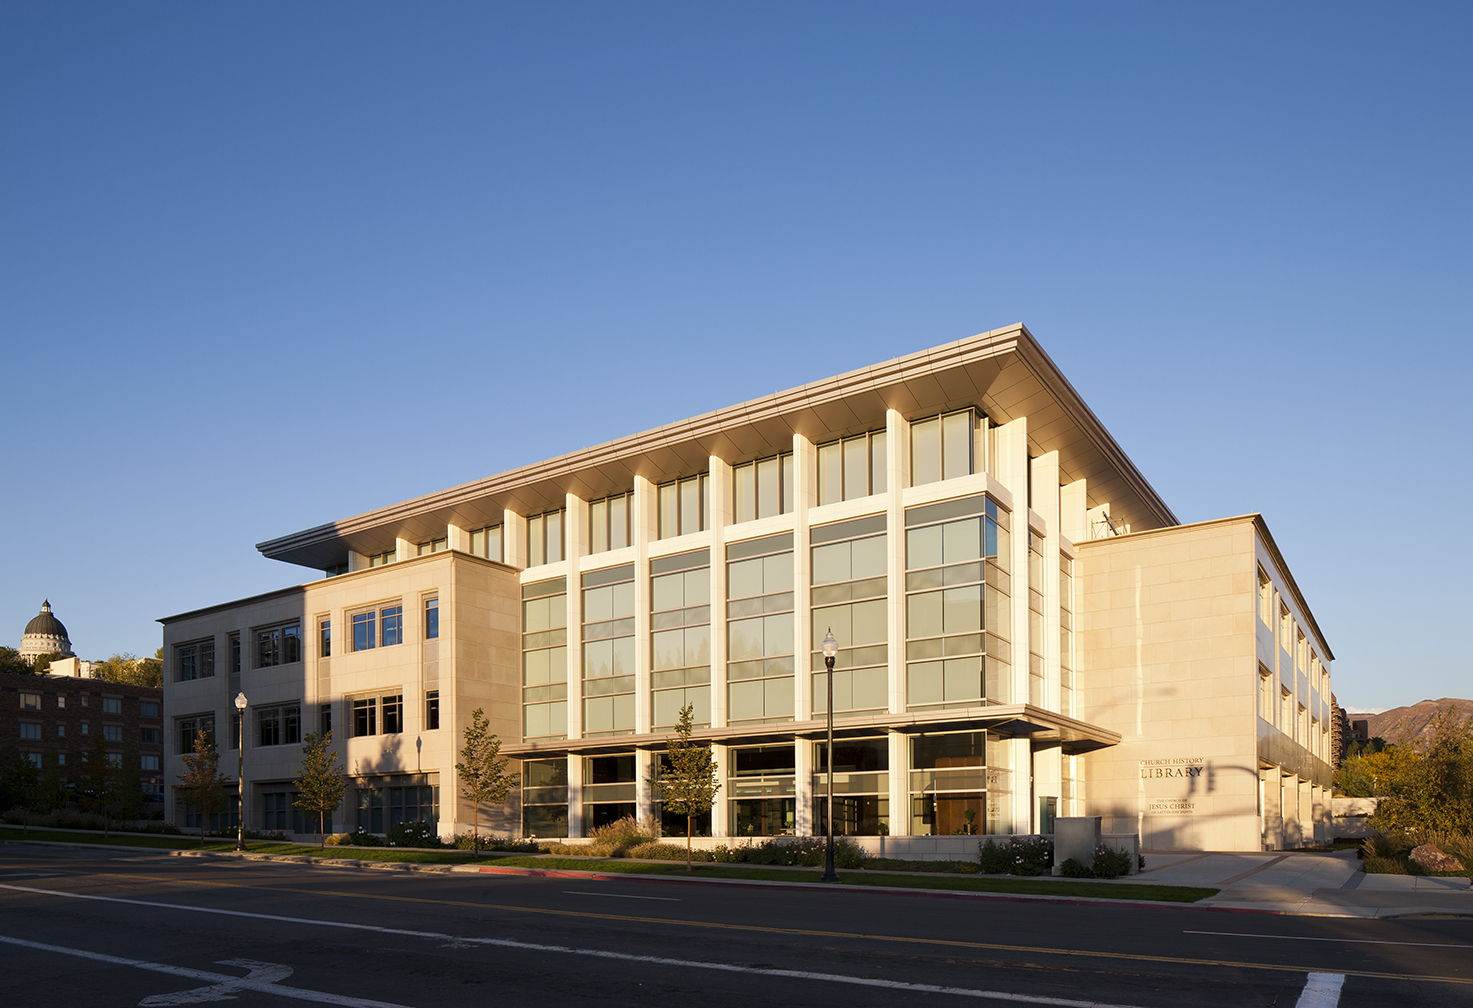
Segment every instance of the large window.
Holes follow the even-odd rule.
[[[633,509],[633,492],[626,492],[589,503],[589,553],[597,553],[624,548],[631,544],[631,516]]]
[[[424,726],[425,730],[437,730],[440,726],[440,698],[438,690],[430,690],[425,693],[425,703]]]
[[[395,734],[403,732],[404,726],[402,693],[382,697],[381,705],[382,711],[383,733],[388,734]]]
[[[703,474],[660,485],[657,489],[658,538],[663,539],[701,531],[709,527],[709,475]]]
[[[320,657],[326,658],[331,656],[331,624],[330,620],[324,619],[319,621]]]
[[[180,756],[194,752],[196,738],[204,737],[208,742],[214,739],[215,719],[213,714],[197,714],[176,719],[176,752]],[[87,734],[87,724],[83,722],[82,734]]]
[[[730,722],[772,722],[792,720],[794,710],[794,683],[793,558],[791,533],[731,544],[727,548],[728,718]]]
[[[176,646],[175,653],[176,681],[185,681],[214,676],[214,640],[210,639]]]
[[[834,834],[839,835],[888,835],[890,831],[888,790],[888,740],[883,737],[835,740],[833,774]],[[821,742],[815,744],[812,784],[814,833],[818,835],[827,834],[827,745]]]
[[[369,650],[381,645],[386,647],[403,643],[403,617],[401,604],[355,613],[350,616],[353,651]]]
[[[38,722],[19,722],[19,738],[26,740],[40,740],[42,736],[42,725]]]
[[[634,730],[634,701],[635,681],[634,650],[634,565],[623,565],[582,575],[583,727],[585,736],[628,734]]]
[[[522,764],[523,777],[521,795],[523,819],[522,834],[531,837],[566,837],[568,828],[568,786],[567,759],[561,757],[556,759],[524,760]]]
[[[1029,703],[1040,707],[1045,706],[1046,679],[1045,674],[1044,558],[1042,537],[1030,530],[1028,534],[1029,553],[1028,584],[1029,619],[1029,649],[1030,671]]]
[[[299,621],[255,631],[256,651],[256,668],[262,668],[293,663],[301,660],[301,634]]]
[[[739,836],[761,836],[792,835],[795,829],[795,749],[792,743],[786,744],[733,748],[729,750],[729,764],[730,823],[733,834]]]
[[[651,560],[651,634],[653,728],[657,730],[675,725],[683,706],[693,706],[695,724],[710,724],[710,550],[701,550]]]
[[[816,650],[831,630],[840,648],[835,662],[833,688],[836,713],[883,710],[888,707],[888,632],[886,518],[881,515],[811,529],[812,590],[811,642]],[[824,660],[819,649],[810,654],[812,710],[816,716],[827,711],[828,683]]]
[[[1006,834],[1012,833],[1011,806],[1013,785],[1008,743],[992,733],[973,732],[917,736],[911,740],[911,835]]]
[[[470,531],[469,536],[470,552],[475,555],[487,558],[499,562],[503,561],[503,549],[502,526],[496,525]]]
[[[788,453],[736,466],[732,468],[733,490],[733,522],[740,523],[790,512],[794,509],[794,493],[793,455]]]
[[[377,712],[378,702],[377,697],[352,699],[353,737],[371,736],[377,734]]]
[[[585,757],[582,794],[584,826],[585,832],[611,824],[619,819],[636,815],[636,759],[632,753],[625,754]]]
[[[887,454],[886,431],[881,430],[821,445],[817,448],[818,477],[818,498],[821,505],[883,493],[887,490]]]
[[[972,474],[981,470],[979,454],[976,448],[985,421],[976,410],[967,409],[913,422],[911,426],[911,483],[916,486]]]
[[[526,527],[527,539],[527,566],[535,566],[565,560],[563,531],[564,519],[564,511],[560,509],[528,518]]]
[[[1007,638],[1010,585],[1007,568],[1009,513],[982,495],[906,510],[906,613],[908,706],[915,709],[975,706],[984,702],[1011,703],[1007,669],[1011,659]]]
[[[444,537],[440,537],[423,542],[417,544],[417,555],[421,556],[444,551],[448,548],[448,539]]]
[[[391,550],[380,553],[368,555],[368,566],[371,568],[386,565],[396,560],[396,550]]]
[[[1272,630],[1274,609],[1273,602],[1274,593],[1271,580],[1261,567],[1257,571],[1258,583],[1258,615],[1260,622],[1266,627]]]
[[[1060,712],[1068,716],[1074,716],[1076,678],[1075,673],[1073,616],[1074,608],[1073,595],[1074,591],[1073,560],[1061,554],[1059,563],[1060,639],[1061,693]]]
[[[21,710],[30,710],[39,711],[41,707],[41,694],[37,693],[21,692],[19,696]]]
[[[426,639],[437,639],[439,635],[439,614],[438,597],[424,600],[424,634]]]
[[[257,739],[257,746],[271,746],[301,743],[301,716],[299,702],[256,709]]]
[[[523,733],[525,738],[564,738],[567,732],[566,580],[559,578],[522,586]]]

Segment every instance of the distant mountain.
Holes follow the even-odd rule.
[[[1473,719],[1473,700],[1450,698],[1443,698],[1438,700],[1424,700],[1412,705],[1390,709],[1374,715],[1355,719],[1368,721],[1369,737],[1382,737],[1389,745],[1423,739],[1428,733],[1430,722],[1439,709],[1448,706],[1457,707],[1464,722]]]

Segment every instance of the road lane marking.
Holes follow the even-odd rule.
[[[1276,940],[1292,940],[1404,946],[1444,948],[1473,948],[1473,944],[1458,944],[1349,939],[1317,937],[1207,931],[1187,930],[1183,934],[1192,934],[1262,938]]]
[[[1296,1008],[1337,1008],[1345,978],[1345,974],[1333,973],[1312,973],[1308,974],[1307,982],[1296,1004]]]
[[[138,1002],[140,1008],[162,1008],[179,1005],[230,1000],[235,1000],[238,992],[244,988],[236,981],[147,997]],[[218,965],[225,965],[248,969],[248,975],[243,979],[267,983],[276,983],[292,975],[294,971],[292,967],[281,964],[266,963],[247,959],[217,960]]]
[[[997,951],[1126,961],[1252,969],[1278,972],[1307,973],[1307,966],[1078,949],[1037,947],[947,939],[841,932],[640,916],[391,895],[267,887],[218,882],[196,882],[207,886],[345,898],[359,898],[560,916],[603,921],[693,927],[744,932],[927,945],[985,951]],[[367,925],[322,921],[251,912],[173,904],[5,884],[0,884],[1,890],[241,917],[418,935],[423,933],[388,929]],[[1473,985],[1473,978],[1355,970],[1344,970],[1344,975],[1380,979],[1407,980]],[[177,879],[148,878],[152,881],[179,883]],[[441,940],[446,937],[433,932],[427,936]],[[479,942],[485,939],[453,939]]]
[[[611,893],[604,893],[577,891],[563,891],[567,894],[587,895],[604,897],[660,901],[681,901],[677,898],[643,896]]]
[[[218,911],[227,915],[260,918],[456,942],[452,947],[491,946],[527,951],[567,954],[634,963],[827,982],[913,992],[942,994],[1062,1008],[1138,1008],[1142,1006],[933,985],[818,972],[746,966],[523,942],[508,939],[474,938],[369,925],[227,911]],[[403,1008],[407,1006],[286,987],[250,976],[243,978],[0,936],[0,942],[211,982],[213,987],[178,993],[184,1000],[163,995],[144,999],[139,1005],[154,1006],[221,1000],[220,988],[245,989],[296,999],[344,1006],[348,1008]],[[169,904],[144,904],[165,908]]]
[[[105,963],[130,967],[249,990],[300,1000],[343,1006],[347,1008],[407,1008],[402,1005],[360,998],[356,998],[292,987],[284,987],[275,983],[147,961],[128,958],[37,942],[0,935],[0,942],[36,950],[68,955]]]

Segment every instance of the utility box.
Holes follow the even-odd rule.
[[[1101,827],[1102,816],[1084,817],[1058,817],[1054,823],[1054,863],[1053,874],[1061,875],[1061,865],[1067,860],[1072,859],[1082,866],[1091,866],[1102,837]]]

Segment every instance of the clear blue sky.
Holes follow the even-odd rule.
[[[260,558],[255,542],[991,328],[1025,321],[1183,521],[1264,512],[1336,654],[1335,687],[1344,705],[1384,707],[1444,696],[1471,696],[1468,591],[1470,203],[1473,8],[1465,4],[830,3],[826,4],[9,3],[0,8],[0,530],[0,641],[11,644],[48,596],[84,658],[158,647],[157,617],[298,582],[307,572]]]

